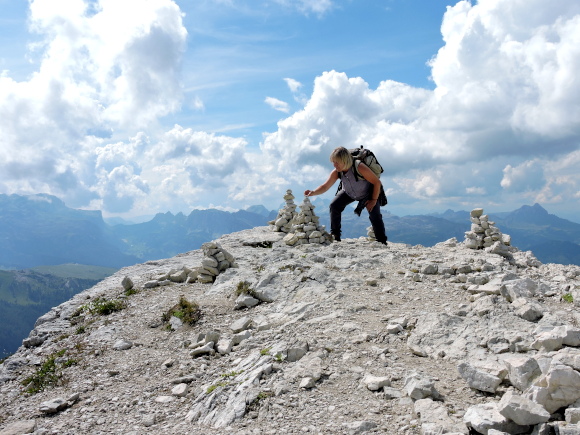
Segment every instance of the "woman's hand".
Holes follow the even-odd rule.
[[[377,200],[371,199],[367,201],[365,205],[368,212],[370,213],[375,206],[376,206],[377,202]]]
[[[304,196],[308,197],[309,196],[313,195],[313,191],[309,190],[307,190],[304,192]]]

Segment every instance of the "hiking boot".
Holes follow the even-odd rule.
[[[336,235],[331,233],[331,235],[332,235],[335,242],[340,242],[341,240],[341,239],[340,235]]]

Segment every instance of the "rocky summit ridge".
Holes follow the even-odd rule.
[[[275,434],[298,433],[331,434],[383,433],[390,434],[579,434],[580,413],[580,314],[580,267],[540,263],[531,253],[510,249],[473,249],[453,238],[429,248],[395,243],[386,246],[363,237],[337,243],[288,245],[283,240],[286,234],[265,226],[221,236],[209,246],[170,258],[127,267],[41,316],[20,349],[0,365],[0,434]],[[203,263],[216,271],[213,281],[201,279]],[[208,253],[221,258],[207,260]]]

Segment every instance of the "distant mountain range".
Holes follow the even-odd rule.
[[[265,225],[269,217],[264,215],[265,208],[258,206],[251,208],[257,212],[243,211],[232,213],[212,209],[192,211],[188,217],[183,214],[161,213],[148,222],[129,225],[109,225],[104,222],[100,211],[87,211],[68,208],[59,198],[45,194],[28,196],[0,195],[0,269],[24,269],[41,265],[73,263],[119,268],[155,259],[170,257],[183,252],[200,248],[202,244],[228,233]]]
[[[214,209],[194,210],[187,216],[183,214],[161,213],[145,223],[112,226],[104,222],[100,211],[77,210],[66,207],[63,202],[54,196],[40,194],[31,196],[0,195],[0,269],[24,269],[41,265],[76,263],[118,268],[150,260],[170,257],[183,252],[200,248],[203,243],[229,233],[264,225],[277,216],[277,211],[270,211],[260,204],[238,212],[227,212]],[[532,250],[541,261],[580,265],[580,225],[550,214],[538,204],[526,205],[514,211],[489,215],[502,232],[512,237],[512,244],[522,250]],[[382,210],[389,241],[429,246],[453,237],[463,241],[465,231],[470,229],[469,212],[448,210],[438,214],[399,217],[388,213],[387,209]],[[343,238],[364,237],[370,224],[365,213],[359,218],[348,208],[343,214]],[[315,211],[321,222],[329,228],[328,201],[317,197]]]

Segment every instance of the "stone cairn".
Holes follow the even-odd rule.
[[[212,283],[220,273],[231,267],[238,267],[233,257],[229,252],[222,248],[220,244],[216,242],[206,242],[201,247],[205,257],[202,261],[201,267],[195,268],[189,275],[189,282],[194,281],[205,283]]]
[[[495,226],[495,222],[489,220],[488,216],[483,214],[483,208],[476,208],[471,211],[470,215],[471,227],[470,231],[465,232],[465,247],[472,249],[484,249],[488,252],[508,257],[512,254],[510,250],[511,242],[511,236],[504,234]]]
[[[289,233],[291,230],[292,225],[291,223],[293,219],[296,214],[296,206],[294,202],[294,197],[291,190],[289,188],[284,196],[285,206],[279,210],[277,217],[273,220],[268,222],[268,223],[273,231]]]
[[[314,212],[315,207],[311,204],[310,200],[307,196],[300,206],[300,212],[296,212],[296,206],[294,202],[294,196],[291,190],[287,190],[286,194],[284,195],[285,205],[278,213],[276,219],[268,222],[273,231],[289,233],[283,239],[284,243],[291,246],[305,244],[324,244],[332,241],[332,236],[326,232],[325,227],[319,224],[319,218]]]
[[[172,269],[166,273],[161,274],[144,284],[143,288],[152,288],[169,285],[172,283],[192,283],[196,282],[207,283],[212,283],[220,273],[231,267],[237,268],[238,266],[232,255],[215,242],[207,242],[202,245],[202,249],[205,256],[200,267],[191,268],[184,266],[179,269]],[[121,283],[126,291],[133,288],[133,283],[127,276]]]

